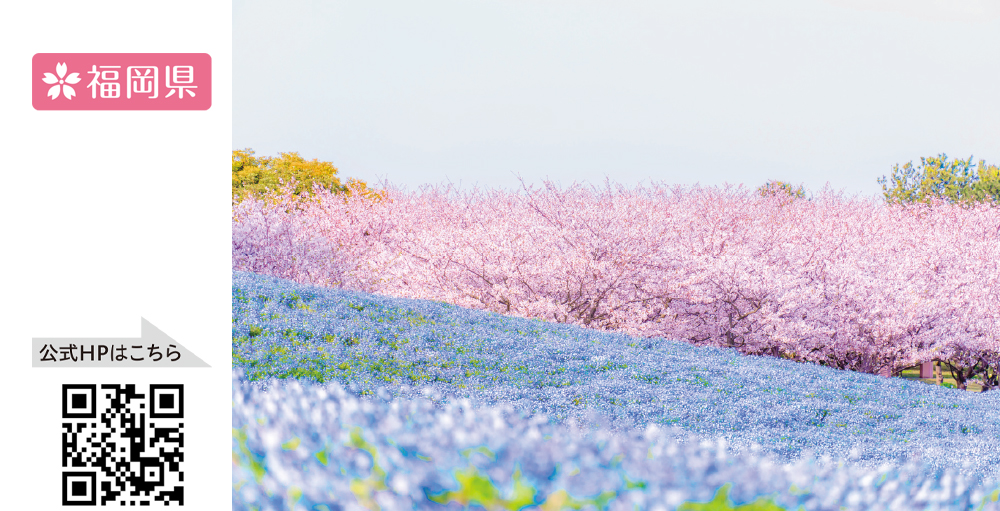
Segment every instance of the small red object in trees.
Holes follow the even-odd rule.
[[[933,361],[923,362],[920,366],[920,378],[922,379],[933,378]]]

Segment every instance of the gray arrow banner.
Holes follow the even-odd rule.
[[[210,367],[208,364],[142,317],[140,338],[32,338],[32,367]]]

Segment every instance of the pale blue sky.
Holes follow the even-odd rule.
[[[564,186],[576,181],[602,184],[605,176],[628,186],[650,181],[714,187],[725,182],[755,187],[773,178],[803,184],[814,194],[826,184],[849,195],[882,197],[877,178],[890,175],[892,165],[939,154],[1000,164],[1000,2],[993,0],[918,0],[612,1],[557,0],[287,1],[233,0],[233,149],[251,147],[261,156],[287,150],[334,163],[344,175],[374,182],[381,178],[412,190],[426,182],[513,189],[519,185],[513,171],[534,184],[547,177]]]

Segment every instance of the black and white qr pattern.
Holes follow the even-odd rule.
[[[165,505],[183,505],[183,444],[184,394],[182,384],[151,384],[137,392],[136,385],[90,384],[63,384],[62,389],[63,449],[62,504],[88,506],[150,506],[154,501]]]

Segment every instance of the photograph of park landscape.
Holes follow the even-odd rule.
[[[807,510],[1000,510],[1000,121],[993,86],[1000,77],[987,48],[1000,46],[1000,13],[984,3],[960,0],[951,5],[887,0],[741,3],[434,2],[234,4],[234,128],[232,160],[232,508],[243,510]],[[970,81],[931,71],[945,65],[978,69]]]

